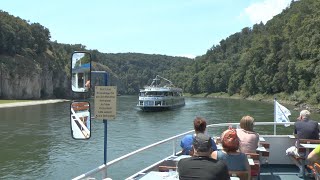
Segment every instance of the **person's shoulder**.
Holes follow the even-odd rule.
[[[188,139],[193,138],[193,135],[187,134],[189,135],[185,135],[182,139]]]
[[[227,167],[227,165],[224,161],[220,160],[218,160],[212,159],[212,163],[213,162],[217,165],[215,166],[223,167]]]
[[[239,155],[247,158],[247,156],[244,152],[243,154],[241,151]]]
[[[180,164],[183,163],[181,164],[187,163],[188,163],[188,162],[193,160],[193,157],[186,157],[188,158],[184,158],[180,159],[178,163]]]

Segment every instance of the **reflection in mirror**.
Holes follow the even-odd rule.
[[[91,57],[89,53],[83,52],[76,52],[72,54],[71,64],[72,66],[72,75],[71,79],[72,83],[71,84],[73,93],[74,92],[88,92],[90,89],[91,85],[90,81],[91,63]]]
[[[91,127],[90,105],[88,102],[73,102],[71,105],[71,120],[70,118],[71,123],[71,127],[72,137],[75,139],[89,139],[91,135],[90,131]]]

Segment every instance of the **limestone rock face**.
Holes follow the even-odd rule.
[[[53,69],[50,65],[51,59],[45,56],[37,58],[42,58],[36,60],[28,58],[16,56],[14,57],[8,57],[4,58],[0,57],[3,62],[0,61],[0,95],[1,99],[33,99],[56,98],[64,98],[70,96],[70,90],[68,86],[69,83],[67,75],[64,69]]]

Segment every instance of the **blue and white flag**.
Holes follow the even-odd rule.
[[[280,104],[275,100],[274,99],[275,111],[275,122],[290,122],[289,118],[287,117],[291,115],[291,113],[287,108]],[[286,127],[290,126],[290,124],[285,124]]]

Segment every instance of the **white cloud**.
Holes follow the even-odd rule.
[[[244,12],[240,14],[240,18],[243,18],[244,16],[248,16],[248,17],[253,24],[263,22],[264,24],[274,16],[282,12],[282,10],[289,6],[291,1],[292,0],[264,0],[264,1],[252,4],[244,10]]]

